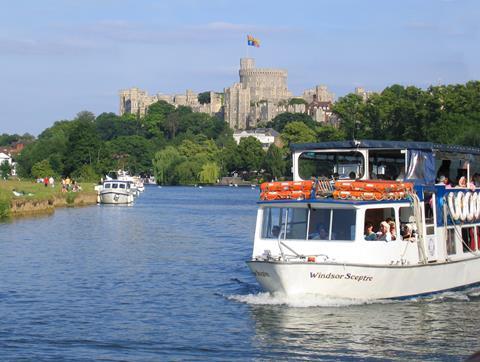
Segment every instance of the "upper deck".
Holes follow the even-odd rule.
[[[480,172],[480,149],[471,147],[435,144],[428,142],[411,142],[367,140],[355,140],[302,144],[295,144],[291,146],[293,159],[293,179],[297,181],[320,177],[332,180],[387,180],[408,181],[413,183],[417,186],[433,186],[440,176],[444,176],[452,180],[458,180],[462,175],[471,181],[473,175]]]

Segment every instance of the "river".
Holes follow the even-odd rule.
[[[23,218],[0,223],[0,355],[3,360],[99,360],[108,361],[219,360],[360,360],[371,361],[396,360],[460,361],[480,348],[480,289],[444,294],[432,298],[364,304],[324,299],[283,299],[262,292],[245,264],[250,255],[255,221],[258,190],[247,188],[200,188],[151,186],[130,206],[98,206],[57,209],[54,215],[32,218]]]

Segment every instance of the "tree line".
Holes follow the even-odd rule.
[[[238,145],[233,138],[233,132],[222,119],[202,113],[194,113],[189,107],[181,106],[176,108],[163,100],[151,105],[144,116],[130,114],[119,116],[113,113],[102,113],[96,117],[89,111],[80,112],[73,120],[58,121],[45,130],[34,140],[27,140],[28,144],[17,158],[17,171],[21,177],[69,176],[81,180],[97,180],[111,170],[124,169],[134,174],[155,175],[160,184],[182,184],[215,183],[220,177],[230,175],[235,172],[258,181],[290,176],[290,144],[352,139],[431,141],[439,143],[480,146],[480,137],[476,132],[480,124],[480,82],[472,81],[465,84],[432,86],[424,90],[413,86],[393,85],[365,99],[353,93],[339,98],[331,110],[339,121],[336,126],[320,124],[304,113],[281,113],[265,125],[279,132],[283,147],[272,145],[265,151],[259,141],[253,137],[243,138]],[[5,134],[0,139],[5,144],[15,138]]]

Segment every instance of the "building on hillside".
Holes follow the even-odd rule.
[[[265,122],[269,121],[279,113],[279,109],[278,104],[292,97],[292,94],[288,91],[287,82],[287,78],[288,74],[286,70],[265,68],[256,68],[254,58],[242,58],[240,61],[240,68],[239,72],[240,82],[234,84],[230,87],[224,89],[225,99],[225,120],[234,130],[242,130],[256,127],[259,122]]]
[[[364,88],[360,87],[356,87],[354,91],[354,94],[358,95],[365,101],[369,99],[375,92],[370,91],[366,91]]]
[[[238,145],[241,139],[248,137],[253,137],[257,139],[261,142],[262,146],[265,150],[269,148],[271,144],[275,144],[277,146],[281,147],[282,145],[279,133],[271,128],[257,128],[259,129],[245,130],[238,130],[233,133],[233,137]]]
[[[158,101],[162,100],[176,107],[181,106],[186,106],[191,107],[194,112],[198,112],[207,113],[211,115],[218,115],[222,110],[222,95],[215,92],[210,92],[210,103],[202,104],[198,101],[198,93],[196,93],[191,90],[187,90],[185,94],[175,95],[167,95],[159,93],[155,95],[150,96],[147,91],[142,90],[138,88],[129,88],[119,92],[120,105],[119,110],[119,115],[128,114],[132,114],[140,116],[144,116],[146,113],[149,106]]]

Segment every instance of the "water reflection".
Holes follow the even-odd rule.
[[[364,359],[419,360],[429,359],[450,360],[462,360],[479,348],[479,339],[476,332],[480,319],[478,298],[468,298],[466,294],[458,294],[450,296],[442,296],[435,299],[391,302],[367,304],[326,306],[324,301],[316,301],[323,306],[294,307],[283,304],[278,305],[273,297],[272,304],[250,304],[251,317],[255,325],[256,336],[254,340],[257,348],[273,356],[288,350],[288,358],[300,358],[349,359],[353,356]]]

